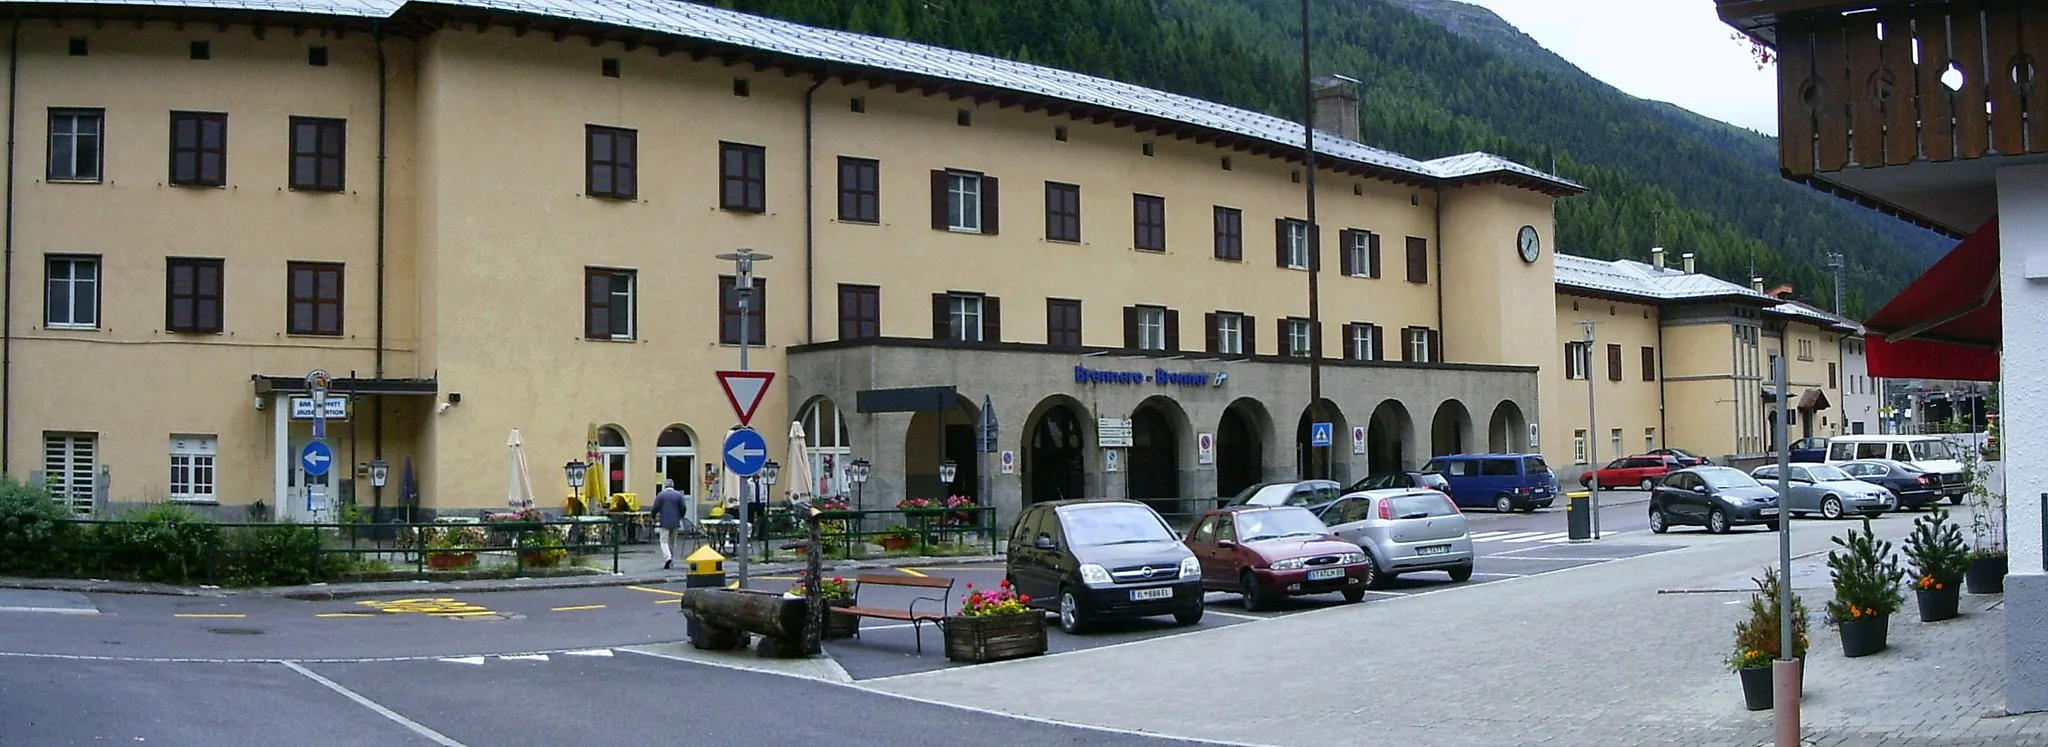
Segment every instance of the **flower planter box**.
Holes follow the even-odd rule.
[[[1966,573],[1967,591],[1972,594],[2000,594],[2003,590],[2003,579],[2008,569],[2008,558],[2003,555],[1979,558],[1972,561]]]
[[[834,614],[828,609],[825,618],[825,623],[820,636],[825,640],[837,640],[854,638],[859,629],[859,617],[845,614]],[[852,603],[851,599],[828,600],[828,607],[851,607]]]
[[[1023,613],[987,616],[953,616],[946,619],[944,629],[948,659],[967,663],[982,663],[1044,654],[1047,649],[1047,637],[1044,613],[1035,609]]]
[[[1878,653],[1887,647],[1889,615],[1878,615],[1857,620],[1839,622],[1838,627],[1845,657],[1854,658]]]
[[[879,541],[881,546],[886,550],[902,550],[910,548],[915,543],[916,538],[912,537],[898,536],[883,536]]]
[[[476,560],[476,552],[431,551],[427,556],[427,564],[430,569],[439,570],[453,570],[462,569],[472,566]]]
[[[1944,588],[1936,589],[1916,589],[1915,593],[1921,622],[1932,622],[1950,619],[1958,616],[1960,589],[1953,585],[1949,585]]]

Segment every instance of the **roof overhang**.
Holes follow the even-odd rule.
[[[438,394],[437,380],[433,378],[420,379],[356,378],[332,378],[328,393],[338,395],[395,396],[434,396]],[[257,374],[251,376],[256,396],[310,394],[304,376],[273,376]]]
[[[2002,320],[2000,308],[1998,220],[1990,219],[1864,323],[1869,332],[1866,349],[1870,375],[1880,377],[1988,381],[1998,381]]]

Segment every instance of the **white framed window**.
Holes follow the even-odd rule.
[[[602,474],[590,476],[586,479],[607,479],[607,496],[632,491],[629,475],[629,449],[625,433],[619,427],[607,425],[599,428],[599,451]]]
[[[1410,360],[1420,362],[1432,361],[1431,350],[1431,337],[1429,330],[1417,328],[1404,331],[1405,341],[1410,353]]]
[[[1310,354],[1312,341],[1309,321],[1301,319],[1288,319],[1287,323],[1288,355],[1304,358]]]
[[[169,461],[170,466],[169,499],[173,501],[217,503],[216,464],[218,449],[218,437],[213,435],[174,435],[170,438]]]
[[[983,320],[984,298],[978,295],[966,294],[954,294],[949,296],[949,331],[952,340],[963,342],[983,342]]]
[[[809,405],[802,420],[808,440],[807,451],[814,483],[811,488],[819,496],[841,496],[851,500],[851,482],[848,471],[852,463],[850,435],[841,412],[833,401],[821,398]]]
[[[1611,430],[1611,446],[1613,455],[1618,458],[1623,455],[1623,430],[1619,428],[1615,428]]]
[[[1813,361],[1813,344],[1811,340],[1798,340],[1797,351],[1798,360]]]
[[[1573,437],[1573,446],[1574,462],[1578,464],[1585,464],[1589,462],[1587,430],[1583,429],[1575,429]]]
[[[981,175],[962,172],[947,172],[947,225],[950,230],[977,232],[982,231],[981,198]]]
[[[697,457],[696,440],[685,426],[678,424],[665,428],[658,436],[655,451],[655,482],[644,495],[658,494],[662,483],[673,483],[676,490],[685,496],[685,512],[693,520],[702,515],[698,502],[700,479],[697,472]]]
[[[1644,451],[1648,452],[1656,449],[1656,429],[1653,427],[1645,428],[1645,442]]]
[[[94,329],[98,327],[98,316],[100,309],[100,258],[96,256],[54,255],[46,258],[46,309],[44,327],[60,329]]]
[[[44,432],[44,482],[57,501],[69,508],[77,515],[88,516],[93,514],[96,470],[96,436],[91,434]]]
[[[1589,346],[1583,342],[1566,342],[1565,347],[1565,377],[1569,380],[1582,380],[1587,378],[1590,365],[1588,358]]]
[[[1345,265],[1351,268],[1350,275],[1354,277],[1372,277],[1369,253],[1369,249],[1371,234],[1365,230],[1353,231],[1348,234],[1350,241],[1343,249],[1346,254],[1346,260]]]
[[[1164,350],[1166,346],[1165,321],[1167,311],[1161,307],[1136,307],[1136,315],[1139,349],[1148,350]]]
[[[1306,270],[1309,266],[1308,232],[1305,221],[1289,220],[1285,223],[1287,235],[1286,254],[1286,268]]]
[[[1378,327],[1362,323],[1357,323],[1350,326],[1350,344],[1353,360],[1362,361],[1368,361],[1375,360],[1374,352],[1379,347],[1375,338],[1378,333]]]
[[[47,180],[59,182],[97,182],[101,180],[102,158],[101,140],[104,111],[100,109],[50,109]]]
[[[1216,317],[1216,328],[1217,352],[1221,354],[1234,355],[1243,355],[1243,315],[1235,313],[1219,313]]]

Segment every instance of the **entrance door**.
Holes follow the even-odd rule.
[[[1132,446],[1129,451],[1127,498],[1146,502],[1162,513],[1179,513],[1179,485],[1177,443],[1176,435],[1164,415],[1152,407],[1143,407],[1132,414]]]
[[[1083,458],[1083,438],[1078,419],[1068,407],[1056,406],[1042,414],[1032,439],[1026,459],[1030,489],[1029,501],[1034,502],[1085,497],[1085,478]]]
[[[1257,432],[1246,415],[1239,409],[1233,408],[1226,411],[1220,423],[1215,442],[1215,458],[1217,466],[1217,492],[1219,496],[1233,496],[1259,481],[1262,475],[1262,447]]]

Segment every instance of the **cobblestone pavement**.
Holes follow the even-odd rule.
[[[1628,544],[1672,544],[1682,549],[1552,574],[1335,608],[1195,633],[1041,658],[870,681],[874,689],[1032,716],[1179,736],[1273,745],[1760,745],[1771,741],[1771,713],[1744,711],[1738,679],[1721,664],[1748,595],[1740,592],[1658,593],[1664,591],[1746,587],[1748,578],[1776,559],[1776,536],[1764,533],[1627,536]],[[1856,660],[1841,656],[1838,636],[1819,621],[1828,593],[1823,569],[1817,590],[1807,588],[1831,533],[1849,529],[1850,522],[1802,521],[1794,524],[1798,587],[1814,615],[1803,712],[1805,742],[1828,746],[2048,745],[2048,715],[1986,716],[2002,709],[2003,617],[1995,596],[1966,596],[1960,619],[1923,625],[1911,605],[1892,619],[1889,650]],[[1103,672],[1141,673],[1148,682],[1186,683],[1176,691],[1146,688],[1143,708],[1130,704],[1130,677],[1100,677]],[[1880,536],[1901,537],[1910,530],[1911,515],[1896,515],[1874,522]]]

